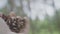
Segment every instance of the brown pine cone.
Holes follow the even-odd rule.
[[[13,17],[14,18],[10,18],[7,20],[7,24],[12,32],[19,33],[25,26],[25,24],[24,19],[17,18]]]
[[[19,33],[20,33],[21,30],[24,29],[25,25],[25,20],[19,16],[16,17],[15,13],[13,11],[12,14],[11,12],[9,16],[8,14],[8,16],[1,13],[0,12],[0,16],[3,20],[4,18],[4,20],[9,27],[9,28],[12,32]]]

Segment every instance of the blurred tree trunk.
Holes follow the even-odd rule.
[[[53,33],[50,22],[51,22],[47,13],[46,6],[47,2],[46,1],[48,0],[44,0],[44,9],[46,13],[46,18],[48,22],[48,32],[49,30],[50,34],[54,34]],[[47,33],[46,32],[46,34],[47,34]]]
[[[55,1],[53,0],[52,1],[53,3],[52,4],[55,11],[56,23],[58,28],[59,34],[60,32],[60,20],[59,13],[56,9],[55,5]]]
[[[8,8],[8,12],[13,12],[11,11],[16,12],[16,9],[15,0],[8,0],[8,5],[9,3]]]
[[[22,16],[26,16],[27,14],[30,14],[31,8],[30,8],[30,0],[20,0],[20,4],[21,5],[20,8],[21,8],[20,15],[22,15]],[[27,7],[24,6],[24,2],[26,2],[27,1],[27,5],[26,5]],[[25,10],[27,8],[28,11]],[[25,7],[25,8],[24,8]],[[28,13],[29,12],[29,13]]]
[[[30,1],[30,0],[27,1],[28,4],[28,8],[31,13]]]
[[[29,0],[27,2],[29,12],[29,16],[31,20],[31,9],[30,5],[31,1]]]
[[[23,4],[23,0],[20,0],[20,4],[21,6],[20,7],[21,9],[19,13],[21,17],[27,16],[26,15],[24,12],[24,11],[23,7],[24,9]]]
[[[9,5],[8,9],[9,8],[8,12],[12,12],[12,11],[16,13],[16,14],[21,16],[22,17],[26,16],[23,9],[23,0],[20,0],[20,6],[21,4],[20,8],[20,12],[18,11],[17,10],[15,2],[15,0],[8,0]]]

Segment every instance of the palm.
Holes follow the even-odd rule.
[[[11,23],[10,19],[8,20],[8,19],[6,19],[7,21],[4,23],[9,26],[8,27],[5,26],[6,28],[5,30],[7,30],[8,32],[6,32],[7,34],[8,32],[14,32],[19,34],[28,34],[28,31],[29,31],[29,20],[25,17],[23,19],[24,19],[23,21],[20,21],[21,20],[21,17],[20,18],[18,18],[18,21],[16,20],[17,21],[16,24],[14,25],[12,23],[15,23],[14,19],[11,18],[13,20]],[[25,26],[24,23],[22,23],[24,21],[25,22]],[[22,27],[21,24],[23,24]],[[9,29],[7,30],[7,28]],[[6,23],[7,22],[7,24]],[[15,26],[17,26],[15,27]],[[16,17],[15,17],[16,18]],[[25,20],[25,21],[24,20]],[[16,24],[17,24],[17,25]],[[13,27],[12,27],[13,26]],[[1,27],[2,28],[2,27]],[[9,28],[8,27],[9,27]],[[0,30],[1,31],[1,30]],[[3,30],[4,31],[4,30]],[[9,31],[8,30],[9,30]],[[5,34],[5,33],[4,34]]]

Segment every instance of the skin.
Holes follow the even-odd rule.
[[[28,34],[29,33],[30,25],[29,19],[26,17],[24,17],[26,24],[25,28],[23,29],[24,31],[20,33],[17,34]]]

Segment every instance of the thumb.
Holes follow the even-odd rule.
[[[24,17],[25,23],[29,23],[29,18],[28,17]]]
[[[28,34],[30,29],[30,25],[29,18],[28,17],[24,17],[25,23],[26,23],[25,26],[24,33],[27,34]]]

